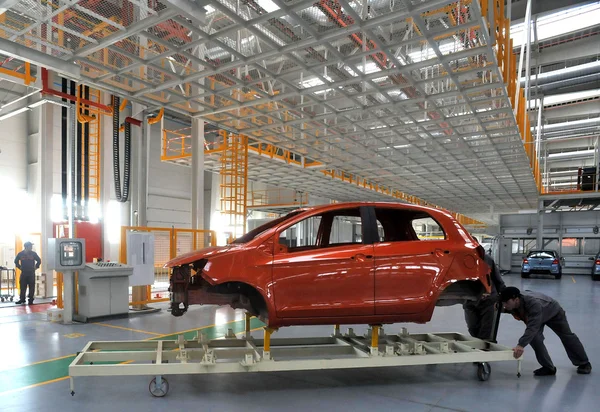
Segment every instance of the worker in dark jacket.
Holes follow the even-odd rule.
[[[20,300],[14,303],[19,304],[25,304],[26,289],[29,287],[28,301],[29,305],[33,303],[35,292],[35,270],[39,268],[41,264],[41,259],[32,249],[33,244],[30,242],[24,242],[24,250],[18,253],[14,261],[15,267],[21,270],[20,281]]]
[[[465,319],[468,329],[470,335],[479,339],[486,340],[495,340],[493,336],[493,329],[495,317],[496,305],[498,298],[498,293],[505,288],[505,284],[501,276],[493,259],[490,255],[486,254],[484,257],[485,262],[490,268],[490,275],[492,283],[491,288],[491,294],[485,294],[477,301],[469,301],[463,304]]]
[[[523,321],[526,325],[525,333],[519,340],[517,345],[513,350],[515,358],[519,358],[523,353],[526,346],[530,344],[535,353],[537,361],[541,364],[541,368],[534,371],[535,376],[556,375],[556,369],[543,342],[544,340],[543,330],[546,325],[558,335],[573,365],[577,366],[577,374],[589,374],[592,368],[584,348],[578,337],[571,330],[564,310],[557,301],[548,296],[540,293],[529,291],[520,292],[517,287],[507,287],[501,292],[500,297],[504,310],[510,313],[518,320]]]

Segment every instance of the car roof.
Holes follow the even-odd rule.
[[[365,201],[361,202],[343,202],[313,206],[308,206],[296,209],[296,210],[309,211],[318,211],[335,210],[340,208],[365,206],[380,207],[390,207],[400,209],[443,214],[447,216],[452,217],[450,213],[444,209],[427,206],[424,206],[406,203],[394,202],[374,202]]]

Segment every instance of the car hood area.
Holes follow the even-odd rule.
[[[238,251],[245,246],[241,244],[239,245],[235,245],[219,246],[209,247],[197,250],[183,254],[172,259],[165,263],[164,266],[166,268],[170,268],[187,264],[194,262],[201,259],[207,259],[216,256],[231,253]]]

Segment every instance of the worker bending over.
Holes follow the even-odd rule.
[[[518,288],[510,286],[504,289],[500,294],[500,298],[504,310],[510,313],[518,320],[523,321],[526,325],[525,332],[518,342],[517,346],[513,348],[514,358],[519,358],[523,353],[526,346],[531,345],[538,361],[542,367],[534,371],[534,375],[539,376],[556,375],[556,369],[544,344],[543,330],[546,325],[558,335],[573,365],[577,366],[577,374],[590,374],[592,367],[584,348],[578,337],[571,330],[564,310],[557,301],[541,293],[529,291],[520,292]]]

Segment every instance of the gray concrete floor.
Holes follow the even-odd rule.
[[[524,289],[540,291],[556,298],[564,307],[573,330],[581,339],[595,369],[589,376],[577,375],[557,337],[549,330],[545,330],[546,344],[559,372],[555,377],[536,378],[531,373],[538,367],[531,349],[526,347],[522,378],[516,378],[516,362],[493,363],[490,381],[481,382],[476,379],[474,365],[468,364],[372,369],[233,375],[187,376],[169,376],[170,392],[164,399],[153,398],[148,391],[149,377],[76,378],[76,396],[70,397],[68,379],[9,392],[0,388],[0,410],[5,411],[131,411],[163,410],[242,411],[288,410],[299,411],[321,408],[349,411],[371,410],[434,411],[583,411],[596,409],[599,401],[600,373],[598,330],[600,326],[600,282],[592,282],[589,276],[572,276],[565,274],[561,280],[539,278],[523,280],[516,274],[504,275],[505,283]],[[152,338],[156,334],[167,334],[242,318],[242,312],[216,307],[193,307],[184,317],[174,318],[164,310],[159,313],[107,321],[102,324],[76,324],[68,326],[46,322],[40,313],[2,318],[0,312],[0,373],[6,378],[23,366],[31,363],[75,353],[90,340],[123,340]],[[401,327],[408,327],[409,332],[455,332],[467,333],[461,307],[436,308],[432,321],[425,325],[401,324],[386,327],[386,332],[399,332]],[[499,343],[513,347],[524,330],[524,324],[505,314],[500,323]],[[328,336],[332,327],[286,327],[276,333],[277,337],[300,336]],[[365,332],[365,326],[355,326],[358,333]],[[85,334],[75,338],[65,337],[73,333]],[[106,325],[130,328],[138,331],[114,328]]]

